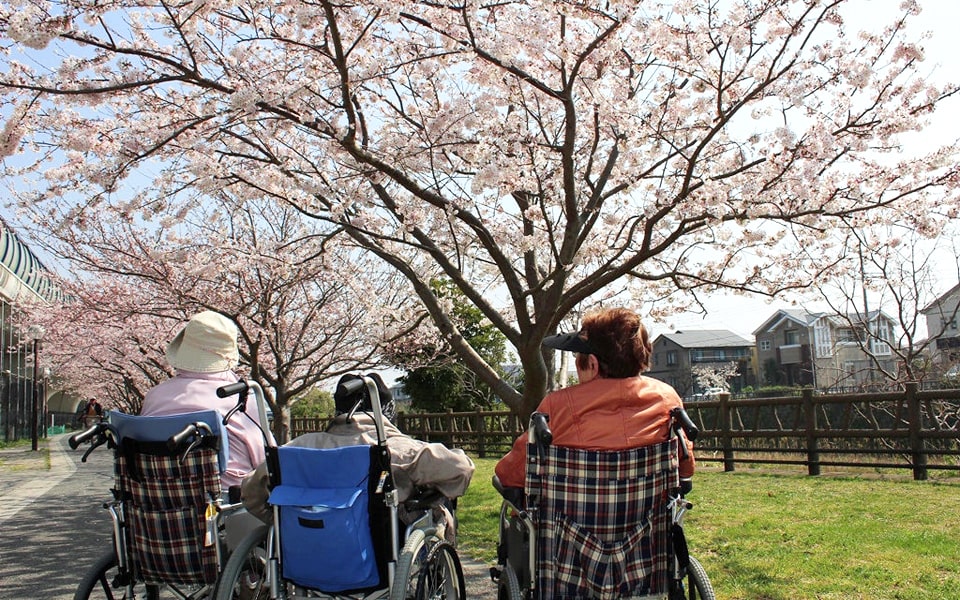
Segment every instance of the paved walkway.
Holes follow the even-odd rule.
[[[75,507],[80,516],[71,516],[65,508],[56,502],[37,503],[51,490],[75,473],[86,446],[74,451],[67,445],[67,433],[40,440],[37,452],[30,449],[30,445],[0,449],[0,525],[13,548],[20,548],[23,552],[0,548],[0,558],[20,565],[9,564],[6,575],[25,582],[22,586],[5,589],[0,585],[0,599],[22,597],[25,589],[41,590],[46,583],[51,591],[45,598],[70,598],[68,594],[52,593],[53,579],[62,575],[66,580],[60,587],[73,590],[77,576],[63,566],[70,559],[55,552],[57,545],[63,545],[67,554],[76,553],[80,523],[96,520],[96,533],[102,537],[109,536],[109,524],[105,513],[96,510],[96,499],[105,494],[110,485],[110,477],[102,481],[86,482],[84,487],[93,487],[93,499],[64,500],[70,506]],[[489,566],[465,556],[461,556],[468,596],[472,598],[496,598],[496,588],[490,580]],[[31,547],[44,547],[58,567],[41,564],[43,559],[26,552]],[[39,520],[58,523],[53,529],[32,527],[23,521]],[[54,532],[53,537],[41,543],[35,536],[46,530]],[[107,448],[100,448],[98,462],[109,460]],[[22,519],[12,520],[17,514],[35,504]],[[106,542],[100,540],[90,545],[104,548]],[[66,527],[70,533],[63,533],[59,527]],[[55,491],[67,493],[66,487]],[[18,526],[23,529],[22,535],[17,533]],[[11,597],[8,591],[16,592]],[[94,470],[89,464],[88,471]]]
[[[5,522],[73,473],[77,467],[75,459],[65,451],[65,439],[69,434],[62,434],[38,440],[38,451],[33,451],[29,445],[0,449],[0,488],[4,499],[0,506],[0,526]]]

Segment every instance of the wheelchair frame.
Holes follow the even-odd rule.
[[[534,600],[540,598],[536,577],[537,553],[537,526],[528,510],[505,498],[501,505],[499,525],[498,565],[490,569],[491,579],[498,585],[498,600]],[[693,508],[693,504],[686,500],[682,488],[669,492],[668,510],[671,514],[672,529],[667,592],[639,597],[635,600],[715,600],[715,594],[706,572],[702,566],[688,551],[683,533],[683,522],[686,512]],[[694,440],[699,432],[683,409],[677,408],[671,411],[670,436],[677,438],[679,451],[685,458],[687,451],[686,439]],[[544,449],[552,443],[552,435],[548,425],[549,415],[535,412],[531,417],[528,432],[529,443]],[[494,485],[502,494],[504,489],[495,478]]]
[[[383,495],[389,515],[389,554],[386,558],[387,580],[373,589],[331,592],[302,587],[283,577],[278,508],[274,506],[274,523],[250,534],[236,549],[224,567],[216,592],[216,600],[235,600],[246,598],[291,600],[301,598],[406,600],[412,598],[444,598],[458,600],[466,595],[462,566],[454,546],[441,538],[431,504],[440,497],[438,493],[426,493],[404,501],[404,507],[408,513],[420,515],[405,529],[404,544],[400,549],[398,496],[388,472]],[[348,414],[348,419],[361,406],[364,387],[371,403],[379,446],[386,451],[386,440],[378,388],[369,376],[341,383],[344,393],[362,395]],[[323,568],[319,561],[316,567]]]
[[[161,583],[146,583],[133,567],[127,532],[129,528],[125,507],[126,500],[119,496],[101,505],[110,513],[112,525],[113,548],[98,559],[86,572],[75,593],[74,600],[85,600],[98,597],[98,589],[104,598],[119,598],[130,600],[137,598],[160,599],[163,592],[180,600],[195,600],[212,597],[227,557],[226,520],[243,509],[242,503],[226,503],[220,498],[212,499],[210,506],[214,513],[207,515],[210,540],[215,549],[217,579],[205,584]],[[67,440],[72,450],[89,441],[90,446],[81,457],[84,463],[94,450],[105,444],[116,451],[123,443],[115,426],[110,423],[108,411],[105,418],[86,430],[72,436]],[[171,452],[180,452],[181,462],[197,447],[204,443],[204,439],[214,434],[207,422],[197,421],[186,425],[167,439],[167,445]],[[249,386],[255,390],[261,423],[267,423],[264,395],[258,384],[250,382]],[[246,397],[242,399],[222,420],[223,425],[238,411],[246,411]],[[226,439],[222,436],[219,443],[226,444]],[[273,439],[264,432],[265,439]]]

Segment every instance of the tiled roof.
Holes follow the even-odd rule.
[[[752,346],[754,342],[728,330],[693,330],[689,331],[678,331],[661,335],[684,348],[710,348],[733,347],[747,347]]]

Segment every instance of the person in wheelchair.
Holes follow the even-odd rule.
[[[536,411],[548,414],[554,445],[589,450],[623,450],[666,441],[670,435],[670,410],[683,405],[680,397],[670,385],[640,374],[649,368],[652,348],[648,333],[635,312],[624,308],[611,308],[585,315],[580,332],[555,335],[544,339],[543,346],[576,353],[575,363],[579,381],[577,385],[555,391],[544,397]],[[495,466],[494,484],[504,497],[515,505],[522,507],[528,437],[525,432],[517,438],[511,449]],[[689,490],[695,466],[691,444],[685,458],[680,464],[681,485],[685,494]]]
[[[415,439],[399,431],[390,420],[395,416],[392,395],[380,376],[374,373],[369,375],[376,383],[379,393],[387,445],[390,449],[391,469],[400,504],[400,518],[406,522],[402,504],[420,489],[435,489],[446,499],[436,507],[447,513],[447,536],[452,538],[455,534],[449,511],[455,499],[463,495],[468,487],[475,469],[473,461],[460,449],[451,449],[439,443],[430,443]],[[362,444],[373,445],[378,442],[370,401],[365,392],[348,396],[340,393],[342,386],[338,385],[338,392],[335,396],[336,415],[326,431],[303,434],[288,442],[287,446],[314,448],[337,448]],[[273,517],[267,502],[269,495],[269,478],[266,464],[262,464],[242,483],[241,498],[248,512],[269,523]],[[357,379],[356,375],[346,375],[340,380]]]
[[[218,398],[216,391],[221,386],[240,381],[234,370],[240,360],[237,342],[238,330],[233,321],[217,312],[203,311],[193,316],[168,345],[166,351],[167,362],[176,370],[176,375],[152,388],[146,393],[140,414],[144,416],[167,416],[195,411],[215,409],[224,417],[236,404],[234,398]],[[257,411],[251,410],[242,414],[237,414],[226,424],[229,453],[228,463],[221,477],[222,487],[225,493],[232,486],[238,486],[244,476],[265,460],[265,434],[261,427]]]

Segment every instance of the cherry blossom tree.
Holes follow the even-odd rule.
[[[9,57],[0,88],[7,110],[0,140],[8,177],[21,190],[20,205],[46,214],[56,205],[71,227],[85,228],[109,210],[126,219],[177,224],[198,194],[229,196],[236,205],[267,198],[315,220],[332,239],[348,238],[406,277],[439,332],[461,360],[522,416],[532,411],[551,382],[553,355],[539,345],[577,305],[625,294],[653,318],[671,313],[702,291],[725,288],[772,295],[809,284],[840,259],[844,245],[830,234],[839,218],[860,227],[898,221],[931,236],[957,214],[957,163],[953,146],[914,156],[901,152],[901,136],[924,127],[937,105],[958,89],[929,81],[920,37],[908,35],[906,25],[920,6],[907,0],[887,27],[857,32],[857,4],[851,0],[672,1],[668,2],[542,0],[498,3],[371,0],[296,2],[9,1],[0,10],[0,31]],[[451,280],[513,346],[524,369],[524,392],[512,389],[460,336],[447,304],[429,289],[436,276]]]
[[[691,369],[693,381],[702,389],[705,390],[709,388],[719,388],[729,392],[730,386],[729,380],[739,375],[739,365],[735,362],[728,362],[728,363],[709,365],[696,365]]]
[[[935,370],[932,361],[936,352],[937,340],[948,333],[947,329],[957,316],[958,307],[950,307],[933,330],[925,328],[923,310],[960,279],[960,254],[957,247],[954,227],[948,227],[937,239],[925,239],[916,232],[902,225],[888,225],[870,230],[851,228],[846,235],[848,250],[844,275],[816,287],[829,307],[850,329],[859,332],[853,341],[870,361],[870,367],[884,382],[901,384],[926,380]],[[880,326],[879,311],[889,316],[897,326],[894,332]],[[950,262],[936,260],[937,251],[945,251],[954,258]],[[944,267],[952,267],[945,280]]]
[[[146,390],[169,376],[161,341],[172,337],[173,320],[148,316],[150,299],[139,293],[145,288],[99,277],[95,286],[85,286],[79,280],[63,279],[56,283],[64,293],[64,300],[45,304],[22,303],[24,318],[43,327],[45,331],[44,362],[53,367],[57,388],[69,390],[80,398],[97,397],[106,407],[138,414]]]
[[[240,332],[241,373],[261,382],[275,416],[275,432],[279,440],[286,440],[291,402],[318,384],[347,372],[382,366],[383,345],[394,335],[410,338],[410,316],[402,313],[410,295],[388,272],[369,268],[369,261],[321,237],[308,238],[296,211],[270,203],[249,202],[232,214],[220,209],[219,201],[197,203],[173,231],[159,228],[152,231],[105,215],[81,230],[65,230],[45,241],[47,250],[59,253],[81,272],[63,283],[70,300],[61,306],[36,307],[37,320],[48,324],[61,377],[78,389],[96,387],[122,408],[137,411],[146,390],[173,373],[164,356],[165,345],[192,314],[203,309],[218,311],[234,320]],[[292,248],[288,239],[299,240]]]

